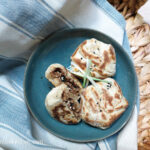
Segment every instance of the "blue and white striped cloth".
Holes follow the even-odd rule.
[[[129,122],[123,130],[119,134],[98,142],[86,143],[75,143],[63,140],[47,132],[37,124],[30,114],[24,101],[23,90],[23,84],[24,72],[26,65],[26,63],[31,53],[39,43],[52,33],[64,28],[74,28],[78,27],[83,28],[89,28],[101,31],[110,36],[120,43],[127,51],[131,55],[129,46],[125,30],[125,21],[121,15],[105,0],[0,0],[0,149],[23,150],[54,150],[58,149],[79,150],[117,150],[137,150],[137,112],[136,108]]]

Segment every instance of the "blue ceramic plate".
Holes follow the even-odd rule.
[[[32,114],[39,123],[41,125],[50,132],[64,139],[72,141],[81,142],[86,142],[100,140],[112,135],[119,131],[128,121],[132,113],[137,97],[137,79],[133,64],[127,53],[125,51],[116,41],[102,33],[93,30],[83,29],[68,29],[70,30],[65,30],[57,32],[41,44],[38,48],[32,55],[28,63],[25,75],[24,86],[25,96],[27,104]],[[117,60],[116,74],[114,78],[120,85],[124,95],[129,102],[129,106],[123,115],[119,119],[114,122],[110,128],[104,130],[90,126],[82,121],[76,125],[66,125],[52,118],[48,113],[45,107],[45,98],[48,92],[52,89],[52,85],[45,77],[45,72],[48,66],[54,63],[59,63],[67,67],[70,65],[70,57],[80,43],[89,38],[95,38],[106,43],[112,44],[115,49]]]

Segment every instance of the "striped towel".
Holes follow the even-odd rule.
[[[105,0],[0,0],[0,74],[0,145],[0,149],[23,150],[42,150],[46,149],[53,150],[59,149],[78,150],[116,150],[118,146],[118,150],[137,150],[137,144],[136,138],[137,129],[136,125],[137,119],[137,109],[135,109],[131,119],[124,129],[119,133],[99,142],[85,143],[75,143],[63,140],[47,132],[37,124],[30,114],[24,101],[23,88],[24,71],[26,66],[26,63],[30,55],[40,42],[53,33],[64,28],[89,28],[101,31],[115,39],[117,41],[126,49],[131,57],[131,54],[125,30],[125,21],[121,15]]]

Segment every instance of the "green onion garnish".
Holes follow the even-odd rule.
[[[72,61],[72,65],[76,67],[80,72],[81,73],[77,73],[73,71],[71,71],[73,70],[69,68],[68,70],[72,73],[83,78],[83,80],[88,79],[93,85],[97,87],[95,81],[94,83],[94,79],[96,81],[107,83],[111,83],[110,84],[112,83],[109,81],[104,80],[95,78],[90,76],[90,68],[92,63],[91,60],[87,59],[88,65],[86,66],[88,66],[85,73],[85,71],[84,71],[77,65],[73,62]],[[84,80],[83,82],[83,86],[84,88],[86,83]]]
[[[86,64],[86,71],[84,75],[83,82],[83,89],[85,87],[86,83],[87,75],[88,77],[90,73],[90,69],[92,62],[91,64],[91,60],[87,59]]]

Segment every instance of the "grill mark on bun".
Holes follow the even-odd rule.
[[[109,50],[112,60],[114,60],[115,62],[116,58],[115,51],[113,47],[111,45]]]
[[[91,107],[91,110],[95,113],[99,112],[97,111],[95,106],[94,103],[93,99],[91,98],[88,100]]]
[[[108,102],[110,106],[113,106],[112,102],[113,98],[113,97],[108,94],[107,90],[103,89],[102,88],[103,94],[105,98]]]
[[[77,58],[72,58],[72,59],[75,63],[76,64],[79,66],[80,66],[81,69],[85,70],[86,68],[86,62],[82,62],[81,59]]]
[[[102,114],[101,115],[104,120],[106,120],[106,116],[102,111]]]
[[[120,99],[120,95],[116,93],[115,96],[116,99]]]
[[[110,59],[107,51],[105,49],[104,54],[104,59],[103,63],[100,67],[101,70],[103,70],[110,61]]]

